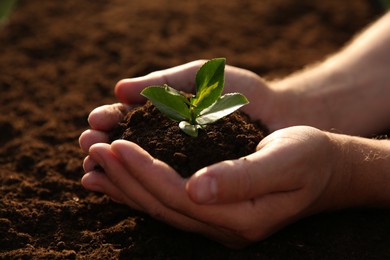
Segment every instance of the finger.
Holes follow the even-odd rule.
[[[118,203],[124,204],[125,203],[132,208],[138,210],[142,210],[142,208],[133,201],[125,196],[118,188],[111,183],[111,182],[103,172],[95,171],[90,171],[85,174],[81,179],[81,183],[84,188],[92,191],[105,193],[107,195],[113,200]]]
[[[109,142],[109,138],[107,134],[107,133],[100,131],[94,130],[90,130],[90,129],[85,131],[80,135],[79,140],[79,144],[82,150],[82,151],[87,152],[92,145],[96,143],[107,143]]]
[[[278,192],[269,194],[261,197],[234,203],[206,205],[200,205],[193,202],[188,196],[184,187],[186,180],[181,179],[177,173],[167,165],[160,161],[154,159],[144,150],[135,144],[121,140],[112,143],[112,149],[114,153],[138,183],[157,201],[154,206],[144,199],[142,205],[148,209],[147,212],[153,216],[158,216],[162,213],[164,216],[163,220],[169,223],[174,223],[179,225],[184,225],[184,229],[187,230],[185,226],[195,220],[206,224],[210,230],[199,229],[223,242],[221,234],[230,235],[228,240],[233,241],[233,238],[240,238],[244,241],[255,241],[266,237],[297,218],[300,207],[296,207],[291,201],[302,199],[303,195],[296,191]],[[226,240],[224,244],[228,244]]]
[[[181,178],[176,171],[161,161],[157,160],[152,157],[135,143],[120,140],[112,142],[112,150],[117,157],[123,164],[127,170],[139,184],[165,208],[172,210],[193,219],[208,223],[213,226],[223,227],[224,228],[237,227],[237,224],[242,217],[241,212],[249,211],[248,214],[253,211],[250,202],[246,201],[242,203],[219,205],[203,205],[195,204],[189,197],[185,189],[186,184],[186,180]]]
[[[115,92],[118,99],[122,102],[129,104],[141,104],[145,102],[145,98],[139,94],[146,87],[152,85],[158,85],[167,84],[172,87],[179,90],[195,94],[195,76],[200,67],[207,61],[205,60],[199,60],[168,69],[154,72],[142,77],[120,80],[115,87]],[[272,99],[273,96],[265,81],[260,78],[257,74],[247,70],[231,66],[225,66],[225,78],[224,93],[239,92],[247,97],[250,103],[242,108],[242,110],[252,116],[253,119],[260,119],[263,110],[267,110],[263,104],[263,109],[259,109],[257,104],[260,103],[264,104],[273,102]]]
[[[202,60],[198,60],[171,68],[159,71],[154,72],[142,77],[126,79],[122,80],[118,82],[115,88],[115,93],[118,99],[122,102],[129,104],[139,104],[144,102],[146,100],[139,93],[146,87],[152,85],[160,85],[167,84],[172,87],[188,92],[193,93],[195,85],[195,77],[196,73],[199,69],[206,61]]]
[[[242,243],[241,239],[237,238],[234,233],[223,229],[214,227],[192,218],[186,216],[165,206],[140,185],[121,165],[115,158],[113,154],[109,150],[109,145],[103,144],[98,144],[91,147],[90,152],[92,159],[101,165],[104,169],[106,175],[95,175],[99,178],[106,178],[119,190],[123,192],[125,198],[119,197],[120,200],[128,203],[129,199],[141,208],[152,216],[176,227],[184,230],[203,234],[215,240],[228,244],[234,242],[233,244]],[[83,185],[107,194],[110,196],[117,198],[116,189],[108,185],[106,180],[99,182],[97,178],[91,180],[92,175],[88,174],[83,178]],[[160,168],[156,170],[161,175],[169,174]],[[136,158],[137,164],[142,166],[144,162]],[[184,196],[184,185],[181,184]],[[88,183],[89,180],[92,184]]]
[[[117,159],[115,155],[110,149],[110,145],[106,144],[96,144],[91,147],[89,153],[90,154],[88,159],[86,159],[88,164],[95,162],[102,168],[104,172],[107,179],[116,187],[123,192],[126,196],[134,201],[139,205],[147,205],[155,210],[154,217],[165,219],[165,215],[164,211],[157,200],[137,182],[137,180],[132,177],[122,165]],[[101,190],[101,192],[108,193],[111,191],[109,190],[105,190]],[[142,207],[142,210],[148,212],[148,208]],[[141,161],[137,161],[137,164],[141,165],[144,163]]]
[[[103,131],[109,131],[113,129],[123,118],[129,110],[130,106],[120,103],[110,105],[106,105],[95,108],[90,114],[88,118],[88,122],[93,129]]]
[[[231,66],[226,66],[225,73],[225,84],[224,91],[225,93],[238,92],[244,95],[248,99],[249,103],[240,109],[245,112],[251,116],[253,120],[258,119],[264,120],[263,115],[269,109],[267,104],[274,102],[272,92],[265,81],[256,74],[248,70],[243,69]]]
[[[105,175],[103,171],[96,169],[98,164],[89,156],[84,158],[83,166],[85,173],[81,180],[83,187],[89,190],[100,192],[108,191],[106,194],[114,201],[118,203],[126,203],[125,197],[123,193],[119,189],[115,189],[115,188]],[[131,207],[140,211],[140,207],[131,201],[127,201],[127,204]]]
[[[110,149],[110,144],[100,143],[91,146],[89,152],[89,156],[87,156],[84,162],[84,169],[96,173],[100,172],[95,170],[96,166],[102,169],[101,174],[92,175],[87,173],[82,179],[82,183],[85,187],[95,191],[103,192],[111,197],[139,210],[145,211],[145,209],[128,195],[126,193],[127,190],[131,190],[135,192],[138,192],[136,184],[129,174],[127,174],[125,170],[118,161]]]
[[[259,87],[259,84],[265,84],[265,82],[256,74],[248,70],[232,66],[227,65],[225,68],[225,81],[224,92],[235,92],[239,91],[241,93],[245,95],[249,98],[251,98],[251,93]]]
[[[104,169],[95,161],[90,157],[92,156],[88,156],[84,159],[83,164],[83,168],[85,173],[87,173],[93,171],[97,171],[104,172]]]
[[[298,174],[294,176],[290,172],[296,172],[292,169],[284,169],[284,164],[289,165],[293,165],[286,162],[291,159],[282,155],[277,155],[270,149],[264,149],[243,158],[236,160],[222,162],[205,168],[200,170],[191,177],[188,182],[186,188],[190,197],[194,202],[202,204],[230,203],[253,199],[267,194],[279,192],[287,192],[299,189],[304,185]],[[284,162],[277,161],[277,160],[284,157]]]
[[[90,156],[86,156],[83,162],[83,168],[85,173],[95,170],[96,166],[98,165]]]

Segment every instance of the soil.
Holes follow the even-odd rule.
[[[216,259],[390,259],[390,211],[386,209],[358,209],[318,214],[295,223],[268,238],[242,250],[230,250],[201,236],[177,230],[129,208],[112,202],[104,195],[87,191],[81,187],[83,153],[79,149],[77,139],[81,132],[87,128],[87,114],[96,106],[116,102],[112,88],[121,78],[138,76],[200,58],[226,57],[228,64],[249,69],[269,79],[281,77],[320,60],[341,48],[352,36],[377,18],[384,12],[375,1],[365,0],[342,1],[280,0],[265,1],[251,0],[206,0],[188,1],[170,0],[136,1],[115,0],[83,1],[74,0],[52,1],[20,1],[8,23],[0,29],[0,109],[0,259],[7,259]]]
[[[165,162],[175,169],[182,177],[189,177],[198,170],[206,166],[225,160],[236,159],[255,152],[256,146],[268,133],[268,129],[258,121],[253,122],[248,116],[239,110],[222,119],[199,130],[198,136],[195,138],[188,135],[181,131],[177,122],[171,120],[165,117],[149,100],[145,105],[135,108],[130,111],[119,125],[111,134],[110,140],[123,139],[128,140],[136,143],[151,154],[152,156]]]

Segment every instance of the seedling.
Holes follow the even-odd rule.
[[[194,137],[198,137],[198,130],[204,128],[207,124],[211,124],[224,117],[232,113],[244,105],[249,103],[246,97],[239,93],[231,93],[221,96],[224,86],[224,72],[226,60],[223,58],[216,58],[205,63],[199,70],[196,75],[195,81],[196,85],[196,94],[188,98],[181,92],[167,85],[159,86],[148,86],[140,93],[150,100],[157,109],[169,118],[175,121],[179,122],[179,128],[187,134]]]

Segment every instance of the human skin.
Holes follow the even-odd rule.
[[[221,162],[200,170],[188,179],[183,179],[168,165],[152,157],[138,145],[121,139],[108,145],[108,133],[123,117],[129,106],[120,103],[96,108],[89,116],[90,130],[85,131],[80,138],[80,146],[88,155],[84,162],[85,174],[81,181],[85,188],[107,194],[114,200],[127,205],[184,230],[200,233],[231,247],[241,247],[264,238],[298,219],[323,211],[354,207],[390,207],[390,142],[386,140],[377,140],[355,136],[370,136],[390,128],[390,85],[390,76],[387,72],[390,67],[390,14],[387,14],[361,34],[342,50],[324,61],[283,79],[267,82],[250,71],[228,66],[225,72],[225,92],[239,91],[248,97],[251,103],[243,108],[252,118],[261,119],[273,132],[259,143],[256,152],[240,159]],[[197,61],[177,67],[152,73],[144,77],[121,80],[114,91],[121,102],[132,105],[145,102],[139,93],[145,86],[165,83],[176,88],[187,87],[186,92],[193,88],[195,72],[205,61]],[[100,172],[94,170],[97,164],[105,170]]]

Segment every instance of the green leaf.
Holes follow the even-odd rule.
[[[202,128],[198,125],[193,125],[186,121],[181,121],[179,124],[179,128],[185,133],[193,137],[197,137],[198,135],[198,129]]]
[[[244,105],[249,103],[246,97],[239,93],[229,93],[219,98],[213,105],[208,108],[204,109],[196,119],[196,122],[201,125],[209,124],[214,122],[232,113]]]
[[[142,95],[150,100],[156,108],[160,110],[164,114],[171,119],[175,121],[190,120],[190,114],[188,104],[187,106],[188,101],[186,97],[176,90],[166,85],[163,86],[150,86],[144,89],[141,93]]]
[[[238,93],[232,93],[221,96],[224,86],[224,72],[226,60],[223,58],[217,58],[206,62],[199,70],[196,75],[196,95],[188,100],[188,98],[180,92],[166,85],[162,86],[151,86],[144,89],[141,94],[147,98],[164,114],[171,119],[179,122],[180,129],[187,134],[194,137],[198,137],[198,130],[202,128],[207,124],[213,123],[238,109],[249,102],[244,96]]]
[[[196,96],[190,101],[195,107],[195,115],[199,115],[199,112],[213,104],[221,95],[224,85],[224,71],[226,60],[223,58],[217,58],[209,61],[204,64],[199,70],[196,75]]]

